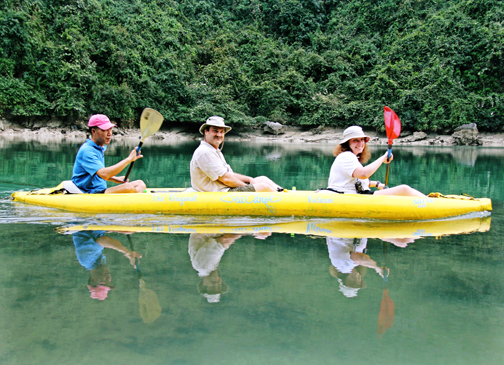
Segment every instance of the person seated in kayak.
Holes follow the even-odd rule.
[[[221,191],[240,192],[263,192],[284,191],[281,187],[265,176],[260,176],[254,178],[236,173],[231,168],[227,163],[221,151],[225,134],[231,130],[230,126],[225,125],[223,118],[218,116],[212,116],[201,126],[199,130],[204,137],[199,146],[195,151],[190,162],[190,171],[192,188],[200,192],[217,192]]]
[[[334,149],[333,154],[336,158],[331,167],[328,185],[328,190],[352,194],[398,195],[405,196],[425,196],[424,194],[414,189],[407,185],[401,185],[386,189],[384,184],[378,181],[370,181],[369,179],[378,169],[383,163],[388,164],[394,159],[392,154],[389,159],[386,153],[364,167],[362,164],[367,162],[371,156],[367,143],[371,137],[365,135],[361,127],[357,126],[351,126],[344,131],[343,137],[338,146]],[[373,191],[369,190],[372,186],[379,190]]]
[[[112,138],[112,128],[117,126],[110,122],[108,116],[101,114],[97,114],[90,117],[88,124],[91,136],[80,148],[77,154],[73,170],[72,182],[81,190],[85,193],[95,194],[132,193],[142,193],[146,187],[145,183],[141,180],[137,180],[130,182],[124,182],[124,176],[115,176],[119,173],[132,162],[144,156],[138,155],[136,149],[132,150],[127,158],[112,166],[105,167],[104,158],[104,153]],[[106,181],[112,181],[121,185],[119,185],[108,188]]]

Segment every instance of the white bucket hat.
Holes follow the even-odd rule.
[[[199,130],[202,135],[204,135],[204,129],[208,126],[213,126],[218,127],[225,128],[225,133],[229,132],[232,128],[229,126],[225,125],[224,120],[222,117],[218,116],[210,116],[206,121],[200,128]]]
[[[358,138],[365,138],[366,143],[370,140],[369,136],[365,135],[361,127],[359,126],[351,126],[346,129],[343,133],[343,138],[339,143],[339,144],[343,144],[351,139]]]

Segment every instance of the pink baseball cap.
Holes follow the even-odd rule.
[[[88,127],[97,127],[103,130],[107,130],[113,127],[117,127],[115,124],[111,123],[109,119],[106,115],[100,114],[96,114],[91,116],[88,123]]]

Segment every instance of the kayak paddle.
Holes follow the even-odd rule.
[[[384,111],[385,127],[388,139],[388,156],[387,160],[389,160],[392,154],[392,148],[393,140],[398,137],[401,131],[401,122],[399,118],[395,112],[387,106],[385,106]],[[386,188],[388,188],[388,183],[390,167],[390,163],[388,163],[386,171],[385,184]]]
[[[149,108],[145,108],[142,113],[140,122],[141,136],[141,140],[137,148],[137,155],[139,154],[144,141],[147,137],[151,136],[157,132],[160,128],[163,122],[163,117],[160,113],[153,109]],[[126,183],[135,162],[134,160],[130,165],[124,180]]]

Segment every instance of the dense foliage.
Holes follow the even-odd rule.
[[[383,124],[382,107],[387,104],[398,113],[406,129],[430,131],[449,130],[464,123],[477,122],[480,129],[493,130],[504,127],[504,0],[496,0],[113,0],[2,0],[0,9],[0,114],[5,117],[52,117],[69,120],[84,119],[93,113],[104,113],[126,125],[133,123],[145,106],[158,109],[168,122],[200,122],[212,114],[223,115],[232,124],[253,124],[269,120],[298,125],[343,127],[354,124],[381,129]]]

